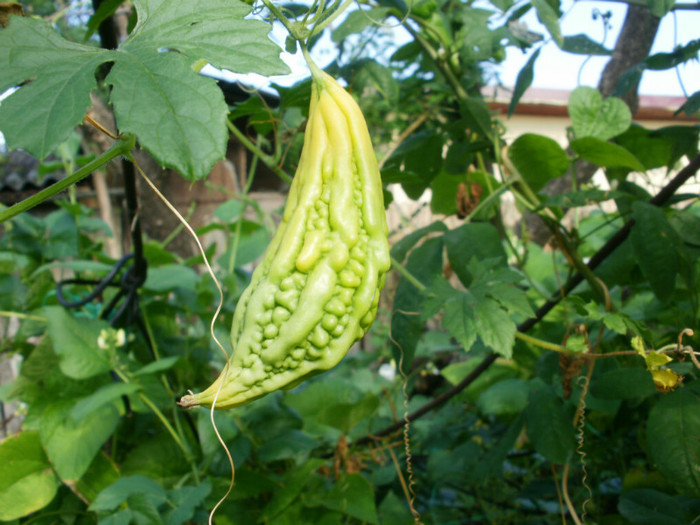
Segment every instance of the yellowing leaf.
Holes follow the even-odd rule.
[[[649,352],[645,357],[646,364],[649,370],[654,370],[672,361],[672,358],[665,354],[657,352]]]
[[[682,376],[671,370],[652,370],[651,372],[654,383],[657,389],[662,392],[669,392],[675,389],[679,385],[682,380]]]
[[[646,358],[646,354],[643,341],[641,337],[637,336],[636,335],[633,339],[632,337],[631,345],[634,350],[641,356],[645,358]]]

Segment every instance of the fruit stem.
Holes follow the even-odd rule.
[[[300,41],[300,45],[305,59],[310,70],[314,81],[321,87],[325,84],[325,80],[323,77],[324,73],[316,64],[313,60],[308,50],[307,46],[305,42]]]

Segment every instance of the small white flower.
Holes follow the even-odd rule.
[[[106,330],[102,329],[100,333],[97,340],[97,344],[100,349],[106,350],[108,347],[107,339],[109,334],[108,334]]]
[[[116,333],[116,346],[119,347],[124,346],[126,342],[126,334],[124,329],[119,329]]]
[[[389,381],[393,381],[396,375],[396,368],[393,359],[391,363],[385,363],[379,366],[378,374]]]

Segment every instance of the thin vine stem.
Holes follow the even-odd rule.
[[[0,212],[0,224],[36,206],[49,199],[75,184],[117,157],[126,154],[134,147],[135,139],[133,135],[126,135],[121,137],[105,152],[84,166],[75,171],[74,173],[20,202]]]
[[[355,0],[345,0],[338,8],[338,9],[334,12],[327,18],[313,27],[309,35],[309,39],[310,38],[321,32],[340,16],[347,8],[355,2]]]
[[[0,317],[9,317],[7,318],[15,317],[19,319],[30,320],[47,323],[47,319],[43,317],[39,316],[12,311],[6,311],[2,310],[0,313]]]
[[[409,282],[421,292],[423,292],[428,288],[422,283],[414,276],[397,260],[392,256],[391,259],[392,268],[396,270],[399,273]]]
[[[186,459],[190,463],[195,480],[199,483],[199,476],[196,465],[191,451],[182,438],[176,431],[160,409],[159,409],[147,395],[140,391],[136,393],[143,403],[156,415],[183,453]],[[130,378],[122,371],[117,367],[112,368],[116,374],[123,382],[127,384],[131,382]]]
[[[227,126],[233,135],[250,151],[255,155],[267,166],[285,182],[291,185],[292,177],[283,169],[278,165],[278,160],[266,153],[254,143],[229,120],[227,118]]]

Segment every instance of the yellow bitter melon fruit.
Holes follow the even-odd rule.
[[[364,117],[354,99],[329,75],[318,70],[314,75],[309,116],[300,162],[291,186],[282,221],[235,310],[231,333],[233,351],[228,367],[211,386],[201,393],[185,396],[179,401],[182,406],[211,406],[222,382],[215,409],[240,406],[280,388],[290,388],[310,377],[335,366],[367,331],[375,318],[380,294],[390,262],[382,187],[377,164]]]

